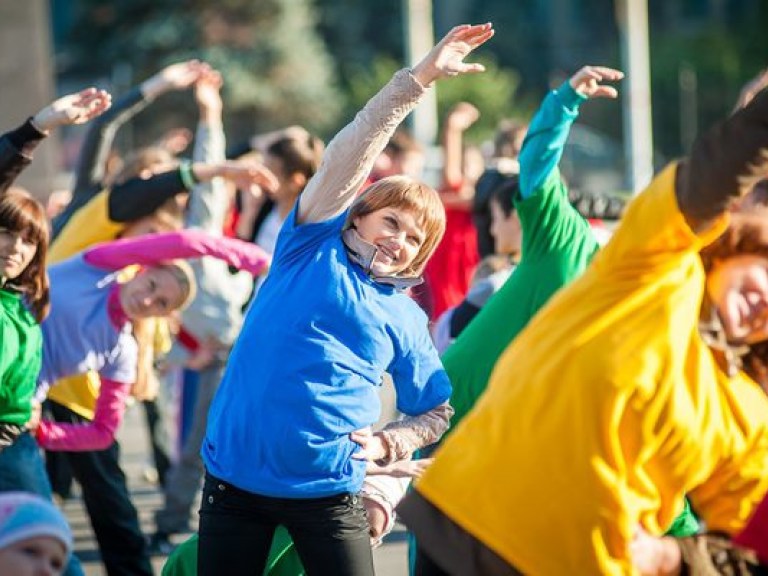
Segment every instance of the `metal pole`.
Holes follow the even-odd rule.
[[[622,66],[626,76],[625,86],[623,90],[623,116],[626,184],[633,192],[637,192],[650,182],[653,174],[653,144],[651,106],[647,0],[617,0],[616,7],[618,28],[621,36],[621,48]]]
[[[432,0],[403,0],[403,8],[405,27],[405,54],[408,65],[413,65],[425,55],[434,46],[434,37],[432,15]],[[438,129],[437,100],[436,89],[429,90],[426,96],[412,114],[411,124],[414,138],[427,148],[434,145],[437,139]]]

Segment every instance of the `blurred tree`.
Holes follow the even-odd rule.
[[[321,132],[334,128],[343,103],[333,64],[322,40],[316,32],[316,17],[311,0],[259,0],[191,0],[181,3],[174,0],[80,0],[71,4],[75,13],[67,36],[61,39],[68,73],[80,75],[110,75],[116,65],[131,65],[135,84],[168,63],[194,57],[207,61],[222,72],[225,80],[224,95],[229,131],[240,138],[255,131],[296,123]],[[180,100],[170,97],[140,117],[156,126],[157,118],[169,114],[186,116],[192,112],[191,99]]]
[[[515,117],[528,118],[533,110],[532,103],[518,96],[519,78],[516,72],[498,66],[492,56],[486,55],[472,60],[484,64],[486,71],[476,76],[471,75],[454,78],[440,84],[438,88],[438,114],[442,121],[450,108],[462,101],[468,101],[475,105],[480,112],[480,119],[467,131],[467,142],[478,143],[493,136],[500,120]],[[349,103],[352,108],[358,109],[395,74],[393,73],[403,65],[390,57],[378,57],[367,67],[358,67],[351,77]]]

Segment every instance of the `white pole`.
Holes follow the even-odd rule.
[[[409,66],[413,65],[425,55],[434,46],[434,36],[432,18],[432,0],[403,0],[403,7],[405,26],[405,50],[406,60]],[[412,114],[412,126],[414,138],[427,148],[434,145],[437,139],[438,129],[437,100],[435,88],[427,92],[426,96]]]
[[[626,184],[635,193],[649,183],[653,175],[653,143],[652,128],[647,0],[616,0],[617,21],[621,39],[622,67],[627,76],[622,93],[625,160],[626,164],[625,172]]]

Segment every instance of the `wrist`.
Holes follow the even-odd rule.
[[[48,135],[51,128],[45,121],[40,119],[40,112],[34,116],[30,117],[26,123],[19,128],[19,129],[27,139],[39,139]]]
[[[418,83],[424,88],[428,88],[439,76],[437,69],[433,66],[421,62],[412,68],[411,69],[411,74]]]
[[[142,83],[140,89],[143,95],[147,99],[153,99],[166,90],[165,84],[161,78],[153,76]]]
[[[222,123],[222,108],[220,107],[215,108],[211,107],[201,107],[200,112],[200,122],[204,123],[211,126],[220,126]]]
[[[565,81],[555,92],[562,105],[569,110],[574,111],[578,109],[579,105],[588,99],[588,96],[580,92],[571,85],[570,81]]]
[[[182,160],[179,166],[179,175],[184,186],[188,190],[190,190],[201,181],[200,175],[196,172],[195,168],[198,164],[194,164],[188,160]]]

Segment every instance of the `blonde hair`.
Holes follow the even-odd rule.
[[[164,270],[170,273],[179,284],[183,293],[182,302],[173,310],[183,310],[194,300],[197,290],[197,286],[193,270],[187,262],[182,260],[175,260],[152,266],[152,269]]]
[[[343,229],[353,228],[355,219],[388,207],[411,211],[416,216],[417,224],[424,230],[425,238],[416,256],[409,266],[398,275],[402,277],[416,277],[420,275],[444,235],[446,224],[445,210],[438,194],[434,189],[407,176],[390,176],[379,181],[367,188],[354,202],[350,209]]]

